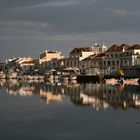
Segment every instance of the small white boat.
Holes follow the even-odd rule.
[[[111,85],[115,85],[118,84],[118,80],[114,78],[110,79],[106,79],[105,81],[105,84]]]
[[[126,79],[125,81],[124,79],[124,84],[129,85],[138,85],[138,79]]]
[[[6,77],[5,73],[2,71],[0,73],[0,79],[5,79]]]

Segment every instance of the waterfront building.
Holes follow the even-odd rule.
[[[55,67],[59,64],[57,64],[58,62],[57,61],[62,58],[64,57],[62,56],[60,51],[50,51],[46,50],[46,51],[40,54],[40,57],[38,61],[40,69],[43,69],[48,71],[49,70],[53,67]]]
[[[20,67],[20,71],[21,69],[23,73],[24,72],[28,70],[34,70],[35,69],[34,65],[35,66],[34,62],[31,60],[25,60],[27,61],[23,61],[19,63]]]
[[[139,58],[140,54],[140,45],[136,44],[134,45],[129,47],[126,51],[122,53],[120,59],[121,57],[121,66],[125,67],[126,66],[133,66],[140,65],[140,62],[138,58]]]
[[[102,69],[102,63],[105,56],[105,53],[101,53],[97,54],[94,54],[86,58],[81,61],[80,62],[80,70],[82,74],[91,75],[97,75],[97,72],[99,75],[98,71],[99,73],[99,69]]]
[[[126,50],[126,51],[122,53],[120,58],[121,62],[121,67],[123,68],[125,75],[140,75],[140,45],[136,44],[131,46]]]
[[[123,45],[118,46],[120,45],[114,45],[107,50],[105,56],[103,64],[104,74],[114,74],[112,73],[117,74],[115,73],[120,74],[120,69],[122,70],[125,75],[137,75],[135,74],[139,75],[140,74],[139,70],[140,72],[140,45],[136,44],[131,46],[127,44],[121,44]]]
[[[34,65],[32,61],[32,58],[30,57],[19,57],[17,58],[11,58],[6,60],[6,65],[9,70],[11,69],[16,70],[17,69],[22,70],[26,70],[32,68]]]
[[[67,66],[70,67],[75,67],[80,68],[80,61],[81,61],[87,57],[93,54],[94,54],[94,53],[91,47],[85,47],[81,48],[74,48],[69,54],[69,58],[67,60]]]
[[[87,47],[75,48],[69,53],[69,57],[64,59],[63,60],[64,66],[67,67],[75,67],[81,70],[81,72],[83,72],[86,66],[86,69],[88,64],[90,66],[88,66],[89,68],[92,64],[91,65],[89,61],[88,63],[88,60],[90,56],[93,57],[94,57],[95,54],[98,54],[104,52],[107,48],[108,47],[104,45],[100,45],[96,44],[90,47]],[[84,66],[83,68],[83,64],[84,62]],[[87,57],[87,61],[86,59]]]
[[[121,54],[126,52],[126,51],[130,46],[126,44],[123,44],[119,46],[118,45],[114,45],[108,49],[105,53],[105,57],[103,65],[104,68],[114,67],[123,65],[121,63],[120,57],[123,55]]]
[[[92,48],[93,47],[85,47],[81,48],[75,48],[69,53],[69,57],[72,58],[78,58],[79,60],[80,61],[89,56],[90,55],[94,54],[94,52]]]

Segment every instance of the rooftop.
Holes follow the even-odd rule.
[[[123,44],[119,46],[115,44],[113,46],[109,48],[106,52],[114,52],[119,51],[126,50],[131,47],[127,44]]]
[[[140,49],[140,45],[138,44],[134,44],[134,45],[128,48],[127,50],[129,50]]]
[[[90,47],[85,47],[81,48],[75,48],[70,52],[71,53],[69,54],[74,53],[87,52],[91,52],[92,50],[92,48]]]

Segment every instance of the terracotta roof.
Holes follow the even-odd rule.
[[[82,60],[83,61],[87,61],[92,59],[95,58],[96,54],[92,54],[94,55],[91,55]]]
[[[79,53],[83,51],[85,52],[89,52],[93,50],[92,49],[91,47],[85,47],[81,48],[75,48],[69,53]]]
[[[128,49],[130,46],[127,44],[123,44],[119,46],[115,44],[116,45],[114,45],[107,50],[106,52],[111,52],[118,51],[122,51],[124,48],[125,50]]]
[[[104,57],[105,55],[104,51],[103,53],[98,54],[94,57]]]
[[[140,45],[138,44],[134,44],[134,45],[128,48],[127,50],[129,50],[140,49]]]
[[[32,64],[34,62],[30,61],[24,61],[20,64]]]

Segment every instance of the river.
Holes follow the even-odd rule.
[[[140,135],[140,85],[114,85],[96,84],[90,83],[84,84],[72,83],[74,84],[56,83],[42,83],[30,81],[24,82],[13,80],[6,81],[1,79],[0,84],[0,140],[57,140],[126,140],[139,139]]]

